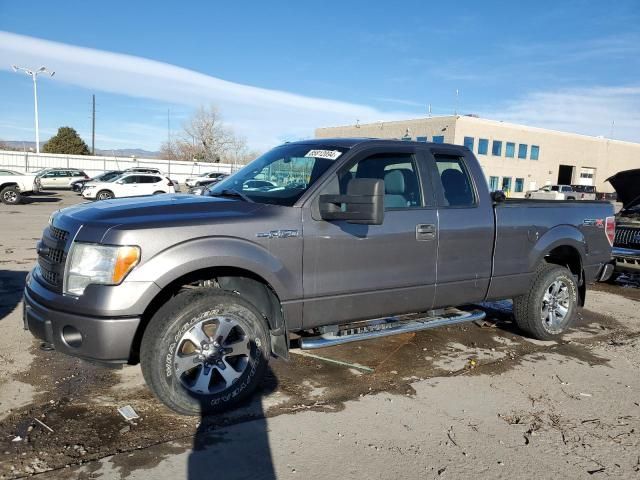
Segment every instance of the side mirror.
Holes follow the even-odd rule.
[[[118,180],[117,182],[116,180],[116,184],[124,184],[124,180]]]
[[[384,181],[379,179],[357,178],[349,181],[346,195],[320,195],[319,200],[320,216],[325,220],[345,220],[349,223],[360,224],[379,225],[383,224],[384,210]]]
[[[493,202],[497,204],[498,203],[502,203],[506,201],[506,196],[504,192],[500,190],[495,191],[491,192],[491,197]]]

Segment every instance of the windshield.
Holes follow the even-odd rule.
[[[235,191],[242,194],[252,201],[259,203],[264,203],[287,206],[292,206],[307,190],[346,150],[330,147],[319,149],[309,145],[299,144],[291,144],[278,147],[266,153],[246,166],[242,169],[216,184],[207,191],[207,195],[214,196],[223,196]]]

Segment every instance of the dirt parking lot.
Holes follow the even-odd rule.
[[[22,329],[21,294],[24,278],[36,259],[35,245],[52,211],[80,202],[80,196],[68,192],[43,195],[23,206],[0,205],[0,472],[0,480],[35,475],[44,478],[112,479],[141,478],[359,478],[640,478],[640,290],[632,285],[599,285],[590,291],[576,327],[559,342],[540,342],[521,337],[511,321],[509,301],[485,306],[489,320],[482,325],[470,324],[307,352],[293,350],[291,362],[275,361],[258,395],[239,410],[208,419],[178,417],[154,399],[144,385],[139,368],[106,369],[39,348],[39,343]],[[127,423],[116,409],[130,404],[141,418]]]

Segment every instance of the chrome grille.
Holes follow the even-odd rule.
[[[618,247],[629,248],[640,248],[640,228],[627,227],[617,226],[615,232],[615,238],[614,245]]]
[[[66,240],[68,236],[68,232],[64,230],[56,228],[57,227],[50,226],[49,228],[51,232],[52,237],[58,240],[62,241],[66,241]]]

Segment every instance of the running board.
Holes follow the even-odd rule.
[[[306,350],[328,347],[353,342],[424,330],[461,323],[481,320],[486,317],[485,312],[478,310],[469,312],[452,308],[418,314],[413,314],[359,322],[337,327],[332,331],[313,337],[301,337],[301,349]]]

